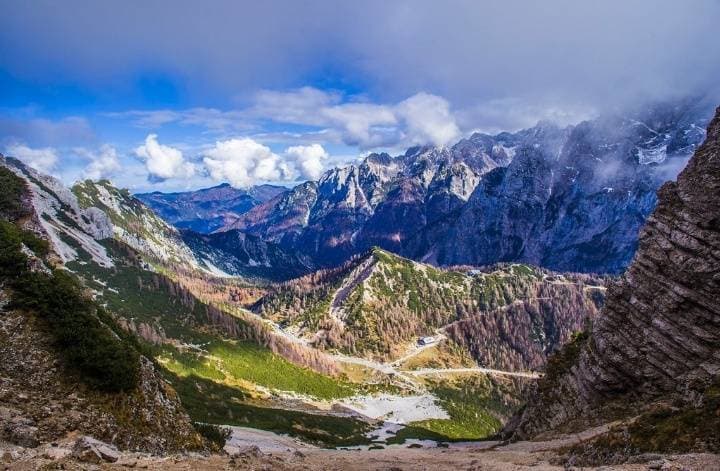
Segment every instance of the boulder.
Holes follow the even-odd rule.
[[[56,460],[63,459],[72,454],[72,450],[67,448],[54,446],[49,446],[43,451],[42,456],[47,459]]]
[[[231,458],[252,457],[257,458],[263,455],[263,454],[257,445],[249,445],[248,446],[234,447],[229,446],[225,448]]]
[[[83,436],[76,441],[71,455],[80,461],[94,463],[98,463],[109,462],[114,463],[119,459],[120,454],[116,447],[105,443],[88,436]]]
[[[9,442],[23,447],[34,448],[39,445],[39,441],[37,437],[38,430],[33,421],[27,418],[19,416],[14,417],[6,423],[3,429],[3,435]]]

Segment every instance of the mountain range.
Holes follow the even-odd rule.
[[[564,129],[546,121],[519,132],[492,135],[477,133],[449,147],[413,147],[402,155],[370,154],[360,164],[328,170],[316,181],[308,181],[286,191],[263,186],[244,191],[220,187],[188,193],[162,196],[156,193],[138,196],[160,215],[180,227],[192,227],[197,214],[202,214],[209,195],[234,195],[225,202],[212,202],[215,232],[238,230],[258,237],[291,253],[301,251],[314,266],[335,266],[375,245],[416,260],[439,265],[484,265],[499,262],[523,262],[563,271],[619,273],[628,265],[636,249],[638,231],[656,204],[655,192],[663,182],[672,179],[705,137],[705,126],[713,110],[705,100],[695,98],[643,106],[629,112],[605,115]],[[249,195],[260,195],[254,204],[235,205],[238,193],[249,202]]]
[[[199,435],[205,423],[245,425],[286,433],[326,446],[370,443],[369,433],[384,422],[371,410],[340,414],[336,410],[358,407],[354,401],[401,401],[438,401],[443,397],[451,413],[431,407],[428,413],[442,421],[407,428],[407,439],[429,433],[439,440],[479,438],[496,432],[518,404],[524,381],[537,373],[520,371],[510,384],[482,379],[457,384],[441,381],[428,392],[419,377],[425,369],[443,374],[455,367],[482,373],[482,367],[536,369],[597,311],[602,302],[605,279],[585,275],[561,274],[520,264],[444,270],[375,248],[331,269],[314,270],[303,264],[301,277],[274,283],[257,270],[283,270],[284,277],[292,277],[294,259],[276,245],[235,230],[209,234],[181,231],[162,220],[142,202],[107,181],[82,181],[70,188],[11,157],[0,157],[0,177],[10,193],[0,201],[0,278],[4,283],[1,293],[12,301],[2,305],[0,371],[20,394],[40,403],[56,404],[75,381],[81,385],[79,400],[102,407],[120,390],[129,400],[99,423],[94,413],[66,416],[63,411],[38,414],[20,399],[8,402],[10,408],[0,410],[15,426],[0,430],[2,439],[28,446],[65,436],[64,423],[123,448],[161,452],[218,447]],[[229,276],[209,260],[215,256],[235,265],[241,276]],[[169,443],[158,437],[173,419],[180,425]],[[468,397],[458,406],[450,398],[457,390]],[[123,419],[127,404],[141,416]],[[18,337],[11,333],[12,325],[23,327]],[[34,378],[29,389],[23,383],[25,376]],[[419,337],[433,338],[420,348]],[[52,364],[62,365],[61,373],[48,367]],[[401,426],[409,426],[412,419],[402,419]]]

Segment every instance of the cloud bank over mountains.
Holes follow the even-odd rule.
[[[110,117],[130,119],[136,126],[143,128],[154,128],[164,125],[200,126],[207,130],[221,133],[259,130],[263,123],[298,126],[304,129],[294,133],[308,140],[319,140],[325,143],[340,143],[366,150],[384,147],[405,147],[424,144],[445,145],[457,140],[461,132],[449,102],[442,97],[422,92],[394,104],[382,104],[370,102],[359,97],[346,97],[336,91],[324,91],[310,86],[287,91],[262,90],[256,94],[249,108],[227,111],[211,108],[197,108],[182,110],[135,110],[119,113],[111,113]]]
[[[396,151],[414,144],[447,145],[475,130],[496,132],[530,127],[542,118],[567,125],[616,108],[688,94],[709,93],[720,97],[720,42],[715,39],[720,2],[699,0],[577,2],[569,0],[537,2],[488,1],[372,0],[357,2],[271,0],[253,3],[218,0],[209,6],[189,1],[103,2],[38,0],[33,2],[3,2],[0,12],[0,149],[60,172],[64,178],[115,174],[131,189],[156,185],[204,184],[237,171],[236,184],[268,178],[308,178],[323,169],[372,150]]]
[[[156,134],[151,134],[146,137],[144,144],[136,148],[135,152],[137,156],[145,161],[149,175],[158,179],[183,178],[190,178],[195,174],[196,170],[194,164],[185,160],[181,151],[170,146],[162,145],[158,142]]]

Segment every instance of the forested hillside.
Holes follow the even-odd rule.
[[[374,249],[365,256],[356,258],[337,269],[321,271],[274,287],[252,309],[305,338],[316,347],[387,359],[399,357],[407,346],[423,336],[445,336],[467,349],[484,365],[509,369],[534,369],[542,367],[545,356],[567,340],[572,333],[582,329],[585,322],[595,316],[603,298],[603,279],[586,275],[561,275],[524,265],[498,265],[480,270],[471,268],[444,270],[402,258],[380,249]]]

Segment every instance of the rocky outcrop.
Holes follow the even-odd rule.
[[[35,447],[43,443],[55,442],[73,433],[85,434],[105,441],[118,448],[156,453],[164,453],[203,448],[203,441],[194,429],[175,392],[161,377],[149,360],[141,357],[140,378],[137,388],[126,393],[105,393],[86,387],[76,375],[68,371],[54,348],[50,337],[29,314],[0,309],[0,439],[25,447]]]
[[[174,263],[197,268],[200,264],[193,253],[183,242],[178,230],[161,219],[139,200],[131,196],[128,191],[116,188],[107,180],[96,181],[86,180],[76,183],[72,188],[72,192],[82,207],[104,213],[112,223],[111,236],[125,243],[147,257],[166,263]]]
[[[74,196],[54,179],[40,175],[18,162],[0,157],[0,177],[7,192],[2,201],[0,238],[2,266],[0,277],[0,441],[27,448],[32,448],[80,434],[86,434],[107,441],[120,448],[160,453],[204,448],[204,442],[193,427],[174,390],[165,383],[150,360],[138,353],[135,341],[121,334],[110,319],[68,275],[61,275],[59,270],[49,271],[51,250],[63,255],[55,239],[59,231],[69,231],[66,240],[75,240],[75,250],[93,250],[89,244],[102,235],[91,231],[92,220],[78,204]],[[38,220],[46,222],[48,226],[38,225]]]
[[[77,260],[83,253],[103,267],[111,267],[113,263],[105,249],[98,241],[113,236],[113,226],[107,215],[96,208],[82,208],[74,194],[56,178],[42,174],[13,157],[5,157],[0,154],[0,166],[9,170],[24,181],[26,189],[22,196],[25,213],[20,223],[24,229],[29,230],[50,242],[50,248],[54,259],[61,263]]]
[[[665,183],[658,193],[659,203],[641,232],[638,251],[630,267],[620,281],[610,288],[604,309],[595,321],[589,336],[570,345],[548,368],[548,372],[527,407],[507,429],[518,438],[532,436],[576,422],[580,425],[620,417],[631,417],[641,413],[650,404],[662,400],[673,404],[672,411],[701,407],[717,395],[713,383],[718,384],[720,372],[720,108],[707,130],[707,138],[675,182]],[[717,412],[711,411],[707,419],[694,419],[681,427],[699,426],[701,420],[716,420]]]

